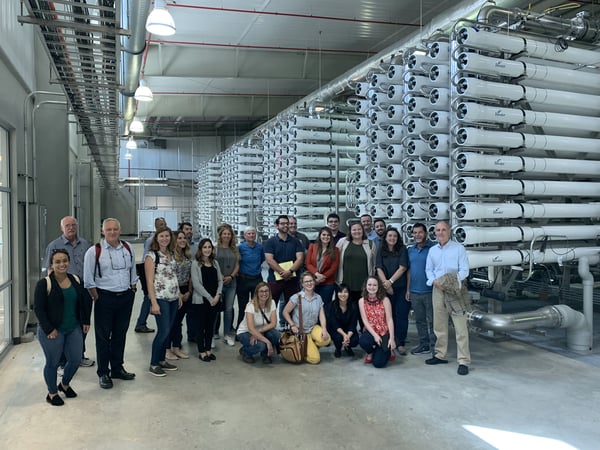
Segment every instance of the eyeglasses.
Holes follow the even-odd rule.
[[[122,259],[122,266],[121,263],[121,258],[117,257],[113,261],[112,255],[110,249],[108,252],[109,257],[111,264],[111,268],[114,270],[125,270],[127,269],[125,253],[124,249],[122,247],[121,251]]]

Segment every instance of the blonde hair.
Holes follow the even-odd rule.
[[[217,247],[223,247],[222,237],[222,233],[226,230],[230,231],[232,237],[231,238],[228,248],[230,248],[235,256],[239,259],[239,251],[237,247],[237,238],[232,226],[226,223],[222,223],[217,229]]]
[[[258,297],[258,291],[262,288],[266,286],[269,290],[269,297],[266,302],[265,307],[267,311],[270,311],[271,307],[271,303],[273,300],[270,288],[268,283],[267,283],[263,281],[259,283],[258,283],[254,291],[253,297],[252,298],[252,302],[256,313],[257,312],[261,309],[260,308]]]

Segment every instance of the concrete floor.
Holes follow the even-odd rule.
[[[71,384],[80,397],[66,400],[65,407],[52,407],[45,402],[46,391],[42,375],[44,360],[38,341],[14,346],[0,363],[0,424],[2,449],[155,449],[159,447],[185,449],[260,449],[283,448],[312,449],[512,449],[597,449],[600,425],[599,349],[586,357],[566,351],[563,330],[556,330],[556,338],[531,334],[533,343],[520,340],[493,342],[471,334],[472,361],[471,373],[466,377],[457,376],[453,348],[448,366],[425,366],[426,355],[408,355],[380,370],[364,365],[361,358],[333,358],[332,347],[322,350],[322,364],[293,366],[278,359],[270,366],[243,364],[236,347],[226,347],[222,340],[217,341],[217,362],[206,363],[194,358],[178,361],[179,370],[159,379],[147,373],[153,334],[135,334],[131,325],[126,348],[126,369],[138,373],[135,381],[116,380],[113,390],[100,390],[94,368],[81,368]],[[93,334],[88,339],[88,357],[95,357]],[[416,332],[412,322],[409,329],[410,346],[416,342]],[[135,322],[142,297],[139,293],[131,322]],[[594,348],[600,348],[598,336]]]

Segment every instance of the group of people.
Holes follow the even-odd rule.
[[[414,308],[419,341],[411,350],[412,354],[431,353],[427,365],[447,364],[448,314],[452,318],[456,332],[460,375],[467,375],[470,360],[466,314],[450,307],[445,275],[452,274],[461,284],[469,274],[465,248],[450,239],[450,226],[443,220],[435,225],[437,243],[429,242],[424,224],[413,224],[414,245],[407,249],[398,230],[386,226],[382,219],[373,220],[367,214],[350,223],[347,237],[339,230],[340,218],[333,212],[327,218],[327,226],[320,229],[314,244],[298,231],[296,218],[280,215],[275,222],[277,233],[262,245],[258,242],[256,229],[249,227],[244,231],[244,241],[238,245],[233,227],[225,223],[217,228],[217,245],[204,238],[195,246],[191,241],[191,224],[185,222],[175,234],[159,218],[155,223],[156,232],[147,240],[140,275],[145,280],[144,301],[135,328],[136,332],[155,332],[146,325],[147,314],[155,315],[157,330],[152,344],[149,373],[161,377],[178,368],[170,360],[190,358],[182,347],[183,318],[187,317],[188,339],[197,345],[199,359],[206,362],[215,361],[213,338],[218,333],[222,311],[224,342],[232,347],[239,339],[242,361],[252,364],[258,354],[266,365],[277,351],[281,328],[306,334],[306,363],[317,364],[320,360],[319,348],[334,343],[334,357],[354,356],[353,348],[360,346],[366,354],[365,363],[381,368],[398,355],[405,355],[409,310]],[[62,404],[59,390],[69,398],[77,395],[69,384],[80,365],[91,365],[84,353],[84,337],[89,328],[93,309],[100,388],[111,389],[114,379],[133,380],[136,376],[124,368],[124,348],[138,280],[134,251],[126,241],[120,240],[120,222],[116,219],[105,219],[102,225],[103,240],[94,246],[77,236],[77,221],[69,216],[61,221],[62,236],[47,247],[48,275],[37,283],[35,294],[35,311],[39,320],[38,336],[46,357],[44,376],[48,389],[47,401],[54,405]],[[269,265],[266,283],[262,278],[262,263]],[[64,366],[62,381],[57,385],[57,369]],[[234,322],[234,303],[237,296],[238,318]]]

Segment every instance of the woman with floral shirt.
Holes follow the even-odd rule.
[[[177,366],[166,361],[166,350],[169,336],[178,309],[182,304],[182,297],[180,293],[178,280],[176,272],[177,268],[173,250],[174,246],[171,230],[167,227],[158,228],[152,240],[149,251],[146,255],[144,264],[149,296],[151,303],[151,312],[155,317],[157,325],[157,332],[152,345],[152,352],[149,371],[152,375],[162,377],[166,375],[165,371],[177,370]]]

